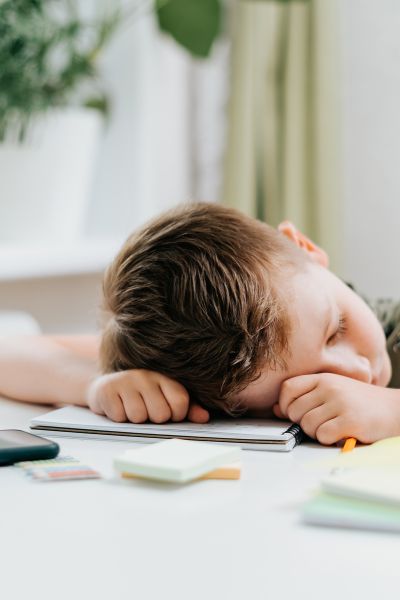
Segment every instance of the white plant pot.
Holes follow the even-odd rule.
[[[82,236],[84,230],[94,166],[101,127],[101,117],[96,111],[88,109],[70,109],[61,111],[51,111],[39,119],[30,127],[26,140],[20,144],[6,141],[0,145],[0,242],[32,243],[51,242],[67,243],[75,240]]]

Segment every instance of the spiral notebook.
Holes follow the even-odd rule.
[[[302,439],[303,433],[299,426],[286,421],[258,419],[215,419],[206,424],[196,424],[188,422],[157,424],[147,423],[143,424],[123,423],[116,423],[102,416],[97,415],[85,408],[72,406],[51,411],[41,416],[33,418],[30,425],[31,429],[52,436],[78,437],[117,440],[131,440],[135,442],[152,442],[162,439],[176,438],[233,444],[239,444],[243,449],[262,450],[291,451]]]

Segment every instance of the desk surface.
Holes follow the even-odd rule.
[[[238,481],[200,481],[182,487],[142,481],[120,481],[112,471],[112,457],[132,444],[124,442],[57,438],[62,454],[70,454],[98,469],[104,476],[103,480],[48,483],[31,482],[15,467],[0,468],[0,581],[1,597],[8,600],[37,599],[137,599],[256,599],[277,598],[372,599],[379,595],[397,596],[400,567],[400,539],[397,535],[307,527],[300,523],[298,507],[318,483],[320,473],[306,465],[313,459],[331,455],[338,451],[309,444],[303,445],[288,453],[244,451],[242,479]],[[30,418],[47,411],[47,407],[31,406],[0,399],[0,427],[28,429]]]

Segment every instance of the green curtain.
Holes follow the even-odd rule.
[[[328,251],[333,269],[340,271],[341,255],[339,242],[341,218],[338,151],[339,147],[339,134],[338,9],[336,0],[301,0],[284,2],[237,0],[235,5],[234,34],[232,56],[231,91],[223,196],[223,202],[276,226],[282,220],[289,219],[300,229]]]

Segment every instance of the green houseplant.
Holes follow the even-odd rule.
[[[83,19],[78,0],[0,0],[0,172],[0,241],[23,241],[46,239],[65,240],[81,236],[85,212],[85,199],[88,195],[95,149],[102,118],[109,110],[110,103],[98,74],[98,58],[116,31],[129,18],[140,18],[139,0],[123,5],[108,1],[106,10],[99,10],[105,5],[95,3],[95,14]],[[220,0],[151,0],[147,5],[154,13],[162,31],[174,37],[176,41],[196,56],[206,57],[219,31],[221,16]]]
[[[116,29],[119,21],[118,12],[95,15],[89,23],[78,15],[77,3],[70,1],[61,2],[37,0],[1,0],[0,5],[0,237],[1,242],[39,243],[43,240],[61,241],[79,237],[82,232],[97,143],[103,114],[107,111],[108,102],[97,75],[96,59]]]
[[[33,117],[51,108],[62,108],[73,105],[83,105],[106,113],[108,109],[108,99],[99,81],[97,66],[97,58],[125,18],[135,14],[137,3],[133,2],[127,14],[115,8],[110,12],[96,15],[89,22],[79,15],[77,2],[66,1],[61,3],[47,0],[3,0],[0,5],[0,140],[4,140],[10,131],[20,139],[24,137],[28,124]],[[203,57],[207,56],[220,27],[221,7],[218,0],[154,0],[155,13],[161,30],[171,35],[194,55]]]
[[[83,21],[77,13],[76,6],[70,2],[58,3],[39,0],[3,0],[0,4],[0,139],[4,139],[11,132],[22,140],[30,119],[51,108],[60,108],[80,104],[93,107],[104,113],[107,109],[107,98],[100,86],[97,75],[96,59],[100,51],[104,48],[116,29],[119,17],[117,12],[97,17],[90,22]]]

